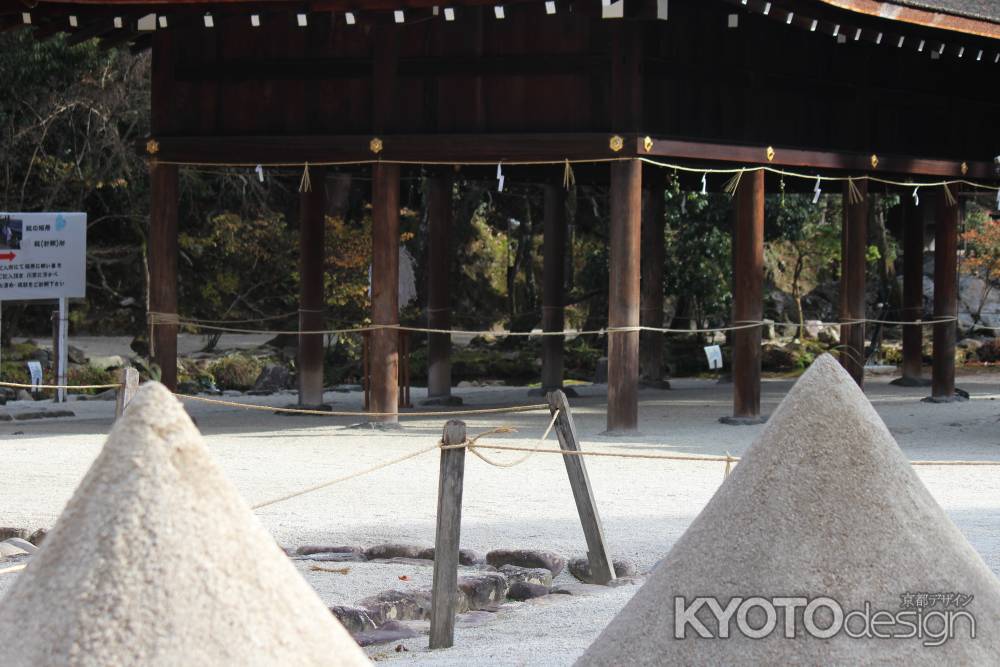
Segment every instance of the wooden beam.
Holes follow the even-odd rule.
[[[398,302],[399,268],[399,213],[400,171],[398,165],[378,164],[373,167],[372,204],[372,237],[373,251],[371,296],[372,302],[372,322],[376,325],[397,325],[399,321]],[[372,418],[373,422],[398,423],[398,338],[398,331],[394,329],[376,329],[371,332],[371,411],[388,415]]]
[[[563,331],[564,325],[566,234],[566,192],[562,184],[548,183],[544,185],[544,207],[542,313],[543,331]],[[541,386],[543,393],[563,388],[563,366],[564,336],[544,336],[542,340],[542,371]]]
[[[325,181],[326,169],[322,167],[310,167],[311,190],[300,193],[299,226],[299,313],[298,322],[300,331],[318,331],[324,328],[324,300],[325,252],[324,237],[326,201]],[[321,408],[323,403],[324,336],[320,334],[300,334],[298,336],[298,403],[300,407]]]
[[[583,455],[563,455],[564,461],[588,548],[588,560],[594,583],[605,585],[617,577],[603,531],[603,526],[597,508]],[[554,428],[562,451],[580,452],[581,448],[566,395],[561,390],[548,393],[547,397],[551,414],[558,412]]]
[[[177,297],[178,285],[177,265],[178,261],[178,170],[176,166],[150,163],[150,229],[148,249],[149,263],[149,309],[155,319],[151,326],[150,342],[152,359],[161,369],[161,382],[172,391],[177,391],[177,324],[159,322],[165,317],[176,316],[178,303]]]
[[[453,178],[444,170],[429,177],[427,181],[427,213],[429,230],[428,241],[428,294],[427,319],[429,328],[447,330],[451,327],[450,316],[451,311],[449,278],[453,261],[451,251],[450,236],[452,232],[452,188]],[[447,334],[433,334],[428,334],[428,402],[451,404],[451,336]]]
[[[661,169],[646,165],[643,174],[641,236],[641,292],[640,325],[651,327],[663,327],[664,292],[663,281],[665,256],[664,175]],[[640,376],[643,382],[662,388],[664,335],[653,331],[642,331],[640,335]]]
[[[764,265],[763,261],[765,202],[763,172],[754,172],[741,178],[734,200],[733,253],[733,308],[732,325],[761,321],[763,315],[763,299]],[[760,423],[761,359],[761,328],[757,326],[732,331],[733,402],[733,416],[720,419],[724,423],[739,425]]]
[[[860,180],[856,184],[861,196],[861,201],[852,202],[848,184],[844,184],[843,195],[842,254],[839,299],[839,312],[842,321],[862,320],[866,317],[865,278],[867,261],[868,183]],[[865,322],[841,324],[840,331],[841,352],[840,362],[862,388],[864,383],[865,347]]]
[[[961,203],[950,204],[942,193],[934,192],[937,208],[935,231],[934,270],[934,318],[952,318],[958,315],[958,301],[957,246],[961,215]],[[933,325],[932,392],[931,400],[935,402],[949,402],[957,400],[955,388],[955,359],[957,332],[957,321],[951,321]]]
[[[641,164],[638,160],[611,163],[610,267],[609,302],[609,327],[637,327],[639,323],[640,291]],[[639,331],[620,331],[608,333],[608,394],[607,431],[612,434],[633,432],[638,428]]]
[[[457,576],[459,561],[462,502],[466,448],[441,449],[432,590],[430,640],[429,649],[448,648],[454,645],[454,628],[458,594]],[[446,422],[441,442],[444,446],[464,444],[466,440],[466,424],[458,419]]]

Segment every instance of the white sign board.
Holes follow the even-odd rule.
[[[0,301],[29,300],[48,300],[62,298],[84,298],[86,285],[86,213],[0,213]]]
[[[43,374],[41,363],[38,361],[28,361],[27,366],[29,370],[30,378],[30,383],[33,389],[37,389],[38,386],[42,384]]]

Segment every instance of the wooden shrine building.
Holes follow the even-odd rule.
[[[563,329],[564,170],[571,163],[577,178],[610,183],[610,270],[608,328],[608,431],[629,431],[637,426],[641,326],[662,327],[663,163],[694,169],[689,187],[698,188],[703,168],[743,169],[734,180],[733,322],[752,325],[733,332],[734,418],[753,421],[759,414],[762,299],[764,192],[778,192],[780,174],[755,167],[789,170],[789,187],[843,191],[845,212],[840,310],[844,364],[861,382],[865,324],[865,241],[869,190],[902,192],[907,319],[921,317],[923,229],[910,191],[920,189],[921,207],[934,207],[935,300],[933,398],[949,401],[954,394],[957,235],[961,196],[997,185],[1000,148],[1000,4],[989,0],[707,0],[446,0],[95,1],[0,0],[0,28],[26,27],[42,37],[65,31],[74,42],[92,38],[152,51],[152,134],[145,146],[151,178],[151,313],[156,357],[168,386],[176,381],[178,169],[186,165],[259,165],[308,170],[312,187],[302,192],[300,331],[322,329],[324,166],[353,164],[372,173],[373,249],[372,321],[386,327],[372,332],[372,410],[392,422],[398,408],[397,293],[400,172],[429,165],[431,230],[430,327],[449,329],[446,261],[453,165],[534,177],[545,190],[544,329]],[[322,336],[300,335],[300,403],[319,404],[322,398]],[[431,395],[448,394],[448,335],[431,335]],[[544,385],[561,384],[561,337],[546,338]],[[920,374],[920,328],[909,326],[905,351],[907,377]],[[662,342],[652,335],[651,364]],[[716,191],[729,176],[711,176]]]

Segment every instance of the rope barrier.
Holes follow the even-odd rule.
[[[0,575],[11,573],[23,570],[27,567],[27,564],[21,564],[12,566],[0,569]]]
[[[516,413],[548,410],[548,404],[539,404],[493,408],[489,408],[449,411],[435,411],[406,413],[392,412],[336,411],[327,411],[293,408],[285,408],[261,405],[242,403],[186,394],[174,393],[176,397],[183,400],[189,400],[234,407],[252,410],[321,416],[378,417],[448,417],[487,414]]]
[[[59,389],[76,390],[99,389],[116,389],[122,387],[122,383],[108,384],[78,385],[54,385],[40,384],[36,385],[20,383],[4,382],[0,382],[0,386],[15,388],[34,389]]]

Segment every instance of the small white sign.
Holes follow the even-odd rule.
[[[723,359],[721,349],[719,345],[704,346],[704,349],[710,369],[722,369],[723,365]]]
[[[43,375],[41,363],[38,361],[33,360],[27,362],[28,369],[30,374],[30,384],[32,385],[32,389],[35,390],[42,384],[43,379]]]
[[[45,300],[63,298],[84,298],[86,289],[86,235],[87,217],[85,213],[0,213],[0,301],[17,300]]]

